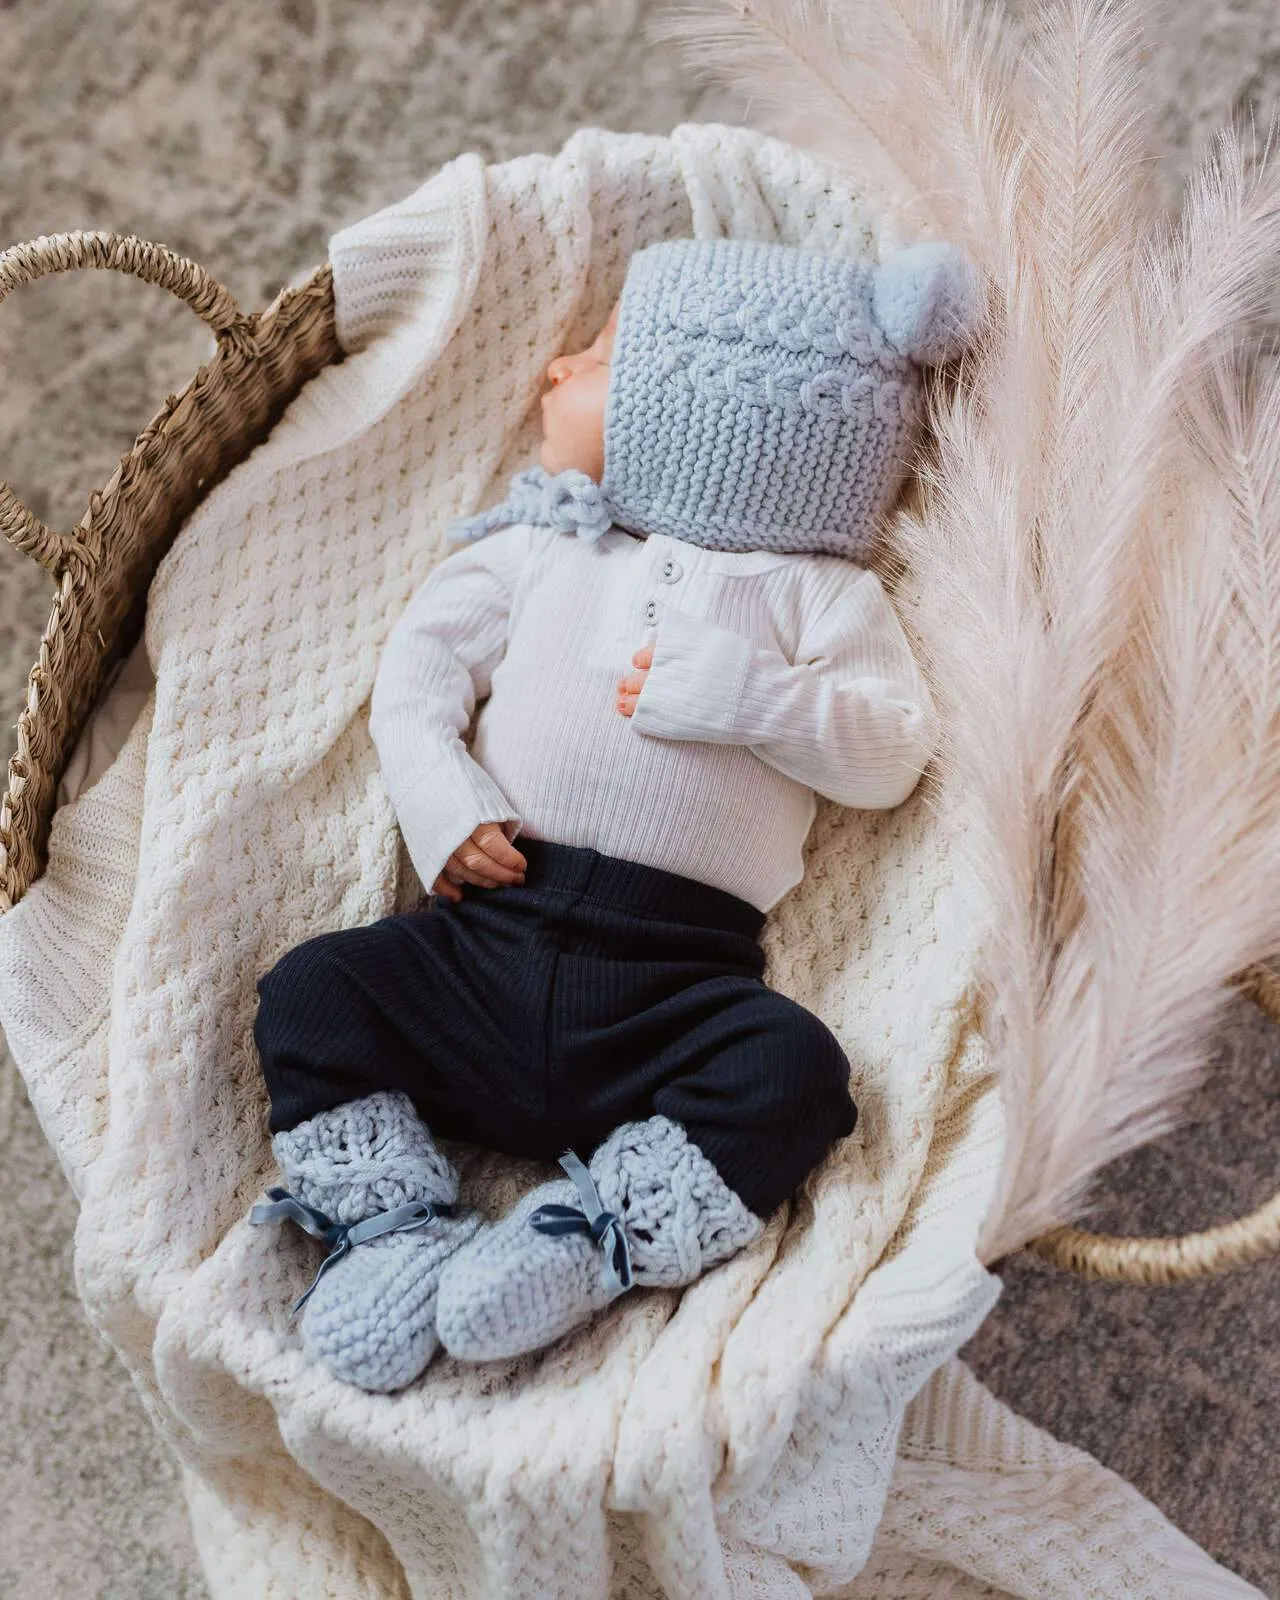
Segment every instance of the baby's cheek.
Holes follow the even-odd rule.
[[[576,469],[598,480],[603,470],[604,394],[600,385],[590,377],[570,379],[556,394],[554,401],[543,408],[544,446],[542,464],[550,473]]]

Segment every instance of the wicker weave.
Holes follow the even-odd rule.
[[[229,293],[195,264],[153,243],[101,233],[74,233],[38,239],[0,253],[0,297],[46,274],[91,266],[124,272],[167,288],[191,306],[217,335],[218,351],[179,396],[171,397],[136,440],[72,534],[58,533],[42,523],[0,482],[0,531],[52,573],[58,589],[17,725],[17,749],[9,763],[7,792],[0,804],[0,913],[13,907],[44,869],[58,782],[114,662],[131,649],[141,632],[150,580],[184,519],[210,489],[262,439],[306,381],[341,355],[335,331],[332,277],[327,264],[298,289],[283,291],[265,312],[244,316]],[[1135,1283],[1168,1284],[1220,1273],[1280,1252],[1279,1194],[1250,1215],[1227,1225],[1182,1237],[1125,1239],[1059,1227],[1025,1247],[1047,1260],[1081,1275]],[[1260,969],[1240,978],[1241,985],[1273,1019],[1280,1020],[1280,979]]]
[[[0,297],[46,274],[87,267],[122,271],[167,288],[192,307],[217,335],[217,352],[178,397],[170,396],[118,466],[73,533],[54,532],[32,514],[0,483],[0,531],[49,570],[57,584],[53,605],[17,724],[17,749],[9,762],[7,791],[0,803],[0,911],[9,909],[43,870],[58,781],[113,664],[131,649],[141,632],[150,580],[184,519],[207,492],[260,441],[307,379],[340,355],[335,331],[331,272],[326,265],[299,289],[284,291],[264,313],[243,316],[230,294],[200,267],[157,245],[95,232],[39,238],[0,253]]]

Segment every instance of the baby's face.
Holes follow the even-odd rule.
[[[604,427],[610,363],[619,308],[616,303],[606,324],[591,345],[579,353],[559,356],[548,365],[547,374],[550,386],[541,400],[543,439],[539,460],[545,470],[552,474],[575,468],[600,482],[604,466]]]

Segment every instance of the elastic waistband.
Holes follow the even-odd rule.
[[[758,937],[766,919],[764,911],[729,892],[665,870],[603,854],[595,850],[517,835],[514,845],[526,858],[525,888],[582,893],[636,913]]]

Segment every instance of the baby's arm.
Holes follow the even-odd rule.
[[[764,761],[840,804],[862,808],[886,808],[899,804],[912,793],[937,741],[933,701],[901,625],[875,573],[852,568],[848,585],[802,632],[793,661],[730,630],[674,610],[665,611],[654,641],[653,660],[631,717],[637,731],[661,737],[747,745]]]
[[[462,740],[478,700],[489,693],[491,674],[504,653],[515,577],[529,547],[530,529],[521,524],[490,535],[449,555],[433,569],[393,628],[377,671],[371,702],[370,730],[406,846],[424,887],[432,887],[449,858],[482,822],[520,822],[520,817],[500,789],[467,750]]]

